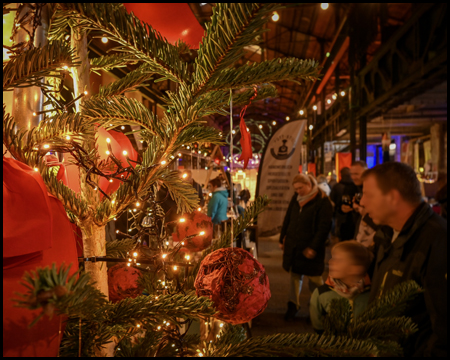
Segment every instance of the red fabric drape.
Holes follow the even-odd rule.
[[[51,266],[54,262],[58,267],[63,263],[72,264],[71,275],[78,269],[77,256],[74,233],[61,202],[47,193],[44,183],[38,172],[13,159],[3,158],[3,250],[3,357],[32,356],[39,356],[52,357],[57,356],[60,340],[58,335],[60,321],[59,317],[54,316],[51,320],[46,316],[29,330],[28,326],[41,310],[34,311],[15,307],[11,299],[16,298],[15,292],[26,293],[26,288],[20,283],[25,271],[31,271],[39,267]]]
[[[342,168],[347,167],[351,167],[352,161],[352,154],[350,153],[341,153],[337,152],[335,157],[336,161],[336,173],[338,177],[339,181],[341,180],[340,171]]]

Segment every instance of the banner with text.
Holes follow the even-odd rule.
[[[263,213],[258,216],[258,234],[261,236],[270,236],[279,233],[290,201],[294,193],[292,182],[294,176],[298,174],[299,166],[301,162],[303,134],[306,124],[306,120],[295,120],[287,123],[273,134],[266,147],[263,154],[258,174],[257,195],[267,195],[272,201]]]

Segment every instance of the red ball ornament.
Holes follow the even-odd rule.
[[[179,221],[172,236],[174,242],[184,241],[185,244],[182,249],[193,252],[197,252],[205,249],[210,246],[213,236],[213,224],[210,217],[198,211],[182,215],[183,222]],[[205,233],[186,240],[184,239],[189,236],[202,233],[203,232]]]
[[[137,281],[140,275],[140,271],[132,267],[122,264],[118,264],[108,269],[108,278],[109,296],[109,300],[114,303],[126,298],[134,298],[142,294],[143,289],[139,286]]]
[[[220,249],[208,255],[202,262],[194,284],[197,296],[207,296],[214,302],[215,306],[219,313],[214,316],[217,318],[234,325],[245,323],[256,317],[264,311],[271,296],[268,277],[262,264],[257,261],[246,251],[240,248],[228,248],[224,249]]]

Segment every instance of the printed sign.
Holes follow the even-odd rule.
[[[294,193],[292,182],[294,176],[298,174],[299,166],[301,162],[302,146],[303,135],[306,124],[306,120],[296,120],[287,123],[274,133],[264,150],[258,174],[257,195],[267,195],[272,201],[263,213],[258,216],[258,232],[260,236],[270,236],[279,233],[290,201]]]

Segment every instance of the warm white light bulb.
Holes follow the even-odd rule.
[[[205,235],[205,231],[201,231],[200,234],[201,236]]]
[[[109,143],[111,142],[111,139],[110,138],[106,138],[106,142]]]
[[[49,144],[45,144],[42,146],[46,149],[47,149],[51,146]]]
[[[102,37],[101,41],[106,44],[108,42],[108,38],[106,37]]]
[[[106,152],[107,155],[110,155],[110,151],[108,149]]]
[[[121,126],[121,129],[124,130],[125,128],[125,126]]]
[[[275,126],[277,124],[276,121],[273,121],[272,124],[273,125]]]
[[[180,218],[179,221],[180,222],[185,222],[185,219],[184,218]]]
[[[177,270],[177,266],[174,266],[173,269],[175,272]]]
[[[71,138],[68,134],[66,137],[66,140],[70,140]]]
[[[329,3],[321,3],[321,7],[323,10],[327,10],[329,6]]]
[[[186,178],[188,176],[187,173],[185,173],[181,176],[184,178]]]
[[[280,17],[278,13],[276,12],[274,12],[272,16],[272,21],[276,22],[278,21]]]
[[[290,119],[290,117],[288,115],[286,118],[286,121],[289,121]]]
[[[162,257],[163,259],[166,258],[167,254],[162,254]]]
[[[259,128],[262,129],[263,127],[263,125],[259,125]]]
[[[138,202],[136,202],[136,206],[140,206],[140,203]]]
[[[309,127],[309,130],[313,130],[313,126],[312,123]]]
[[[327,102],[329,104],[331,104],[331,99],[328,99]]]
[[[128,154],[126,150],[124,150],[123,153],[124,157],[125,156]]]
[[[134,252],[133,255],[135,257],[137,257],[138,253],[136,252]]]
[[[196,210],[201,211],[203,209],[200,207]]]
[[[166,163],[166,162],[164,159],[162,162],[161,160],[161,165],[165,165]]]
[[[88,95],[88,92],[86,91],[84,91],[84,95]]]
[[[345,96],[345,91],[341,91],[340,94],[342,97]]]
[[[300,115],[303,115],[304,113],[303,109],[302,111],[301,109],[299,112]]]

